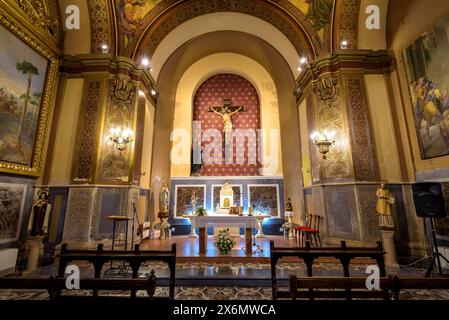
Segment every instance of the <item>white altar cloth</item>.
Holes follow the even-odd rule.
[[[258,227],[257,226],[256,216],[247,216],[225,215],[221,215],[213,214],[215,215],[201,216],[194,216],[195,224],[196,228],[207,228],[208,226],[221,227],[233,227],[254,228]]]

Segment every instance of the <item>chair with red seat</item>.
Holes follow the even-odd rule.
[[[305,243],[304,238],[312,243],[312,237],[315,242],[315,245],[321,247],[321,242],[319,228],[320,230],[320,224],[321,216],[310,214],[306,214],[306,222],[305,226],[294,226],[295,235],[299,242],[299,246],[303,246]]]

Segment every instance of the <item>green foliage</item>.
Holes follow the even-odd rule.
[[[195,212],[195,215],[198,216],[206,216],[207,214],[207,210],[205,208],[201,207],[199,208],[197,208]]]
[[[215,244],[221,254],[226,254],[230,253],[232,249],[236,244],[236,243],[232,237],[229,232],[229,228],[222,230],[219,231]]]
[[[26,75],[39,75],[39,71],[38,70],[33,64],[25,60],[21,62],[17,62],[16,67],[16,69]]]

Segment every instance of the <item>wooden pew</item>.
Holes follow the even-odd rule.
[[[400,278],[394,274],[387,277],[383,277],[379,279],[379,290],[369,290],[366,286],[366,278],[360,277],[315,277],[299,278],[291,274],[289,284],[291,297],[293,300],[300,299],[344,299],[348,300],[357,299],[371,299],[396,300],[400,300],[400,291],[405,290],[449,290],[449,278]]]
[[[68,264],[77,261],[87,261],[92,263],[94,267],[94,278],[101,278],[102,269],[105,263],[112,261],[121,261],[129,264],[132,270],[132,278],[138,278],[138,271],[143,263],[149,261],[161,261],[167,263],[170,271],[169,290],[169,297],[174,300],[175,288],[175,276],[176,254],[176,244],[172,244],[171,250],[149,250],[141,251],[139,245],[135,245],[134,251],[122,250],[104,250],[103,244],[99,244],[96,250],[79,250],[69,249],[67,244],[63,244],[59,256],[58,277],[64,277],[65,271]],[[95,290],[93,295],[96,295]]]
[[[136,299],[136,295],[130,294],[130,296],[99,296],[94,294],[89,296],[69,295],[63,294],[72,290],[68,290],[66,286],[66,279],[53,276],[47,279],[43,278],[0,278],[0,289],[22,289],[45,290],[48,292],[50,301],[71,300],[98,300],[125,299],[127,298]],[[157,280],[153,269],[146,279],[141,278],[137,279],[124,278],[110,279],[101,278],[85,279],[80,279],[80,290],[91,290],[98,293],[98,290],[110,290],[135,292],[139,290],[147,291],[148,297],[139,297],[139,299],[158,300],[168,300],[172,297],[154,297],[157,285]]]
[[[390,276],[391,282],[391,289],[393,296],[394,300],[400,300],[400,291],[403,290],[449,290],[449,278],[400,278],[395,275]]]
[[[307,277],[313,277],[313,265],[314,261],[320,258],[330,257],[338,260],[342,266],[344,277],[350,277],[350,271],[349,267],[352,260],[356,258],[369,258],[375,260],[379,268],[381,278],[386,276],[384,257],[384,253],[381,242],[377,242],[377,246],[372,248],[368,247],[356,247],[348,248],[345,241],[341,241],[341,247],[330,247],[326,248],[316,247],[311,247],[310,242],[307,242],[305,247],[290,248],[286,247],[274,247],[274,241],[270,241],[271,273],[273,299],[285,297],[289,297],[290,293],[287,291],[280,291],[277,289],[276,266],[279,260],[280,259],[286,257],[297,257],[305,263],[307,270]]]
[[[374,290],[370,291],[366,286],[366,278],[360,277],[317,277],[299,278],[295,275],[290,275],[290,295],[293,300],[300,299],[306,299],[313,300],[318,298],[321,299],[342,299],[351,300],[355,298],[360,299],[377,299],[390,300],[391,298],[390,290],[391,279],[383,277],[379,280],[380,290]]]

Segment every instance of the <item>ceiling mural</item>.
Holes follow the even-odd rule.
[[[326,26],[330,25],[332,17],[332,13],[334,6],[335,0],[289,0],[292,4],[298,8],[306,17],[310,21],[314,28],[319,34],[321,39],[323,40],[324,34],[324,30]]]
[[[137,34],[143,30],[145,26],[144,19],[156,5],[160,3],[163,0],[116,0],[117,8],[117,13],[119,21],[120,26],[123,32],[124,38],[124,44],[125,48],[128,47],[129,43]]]

